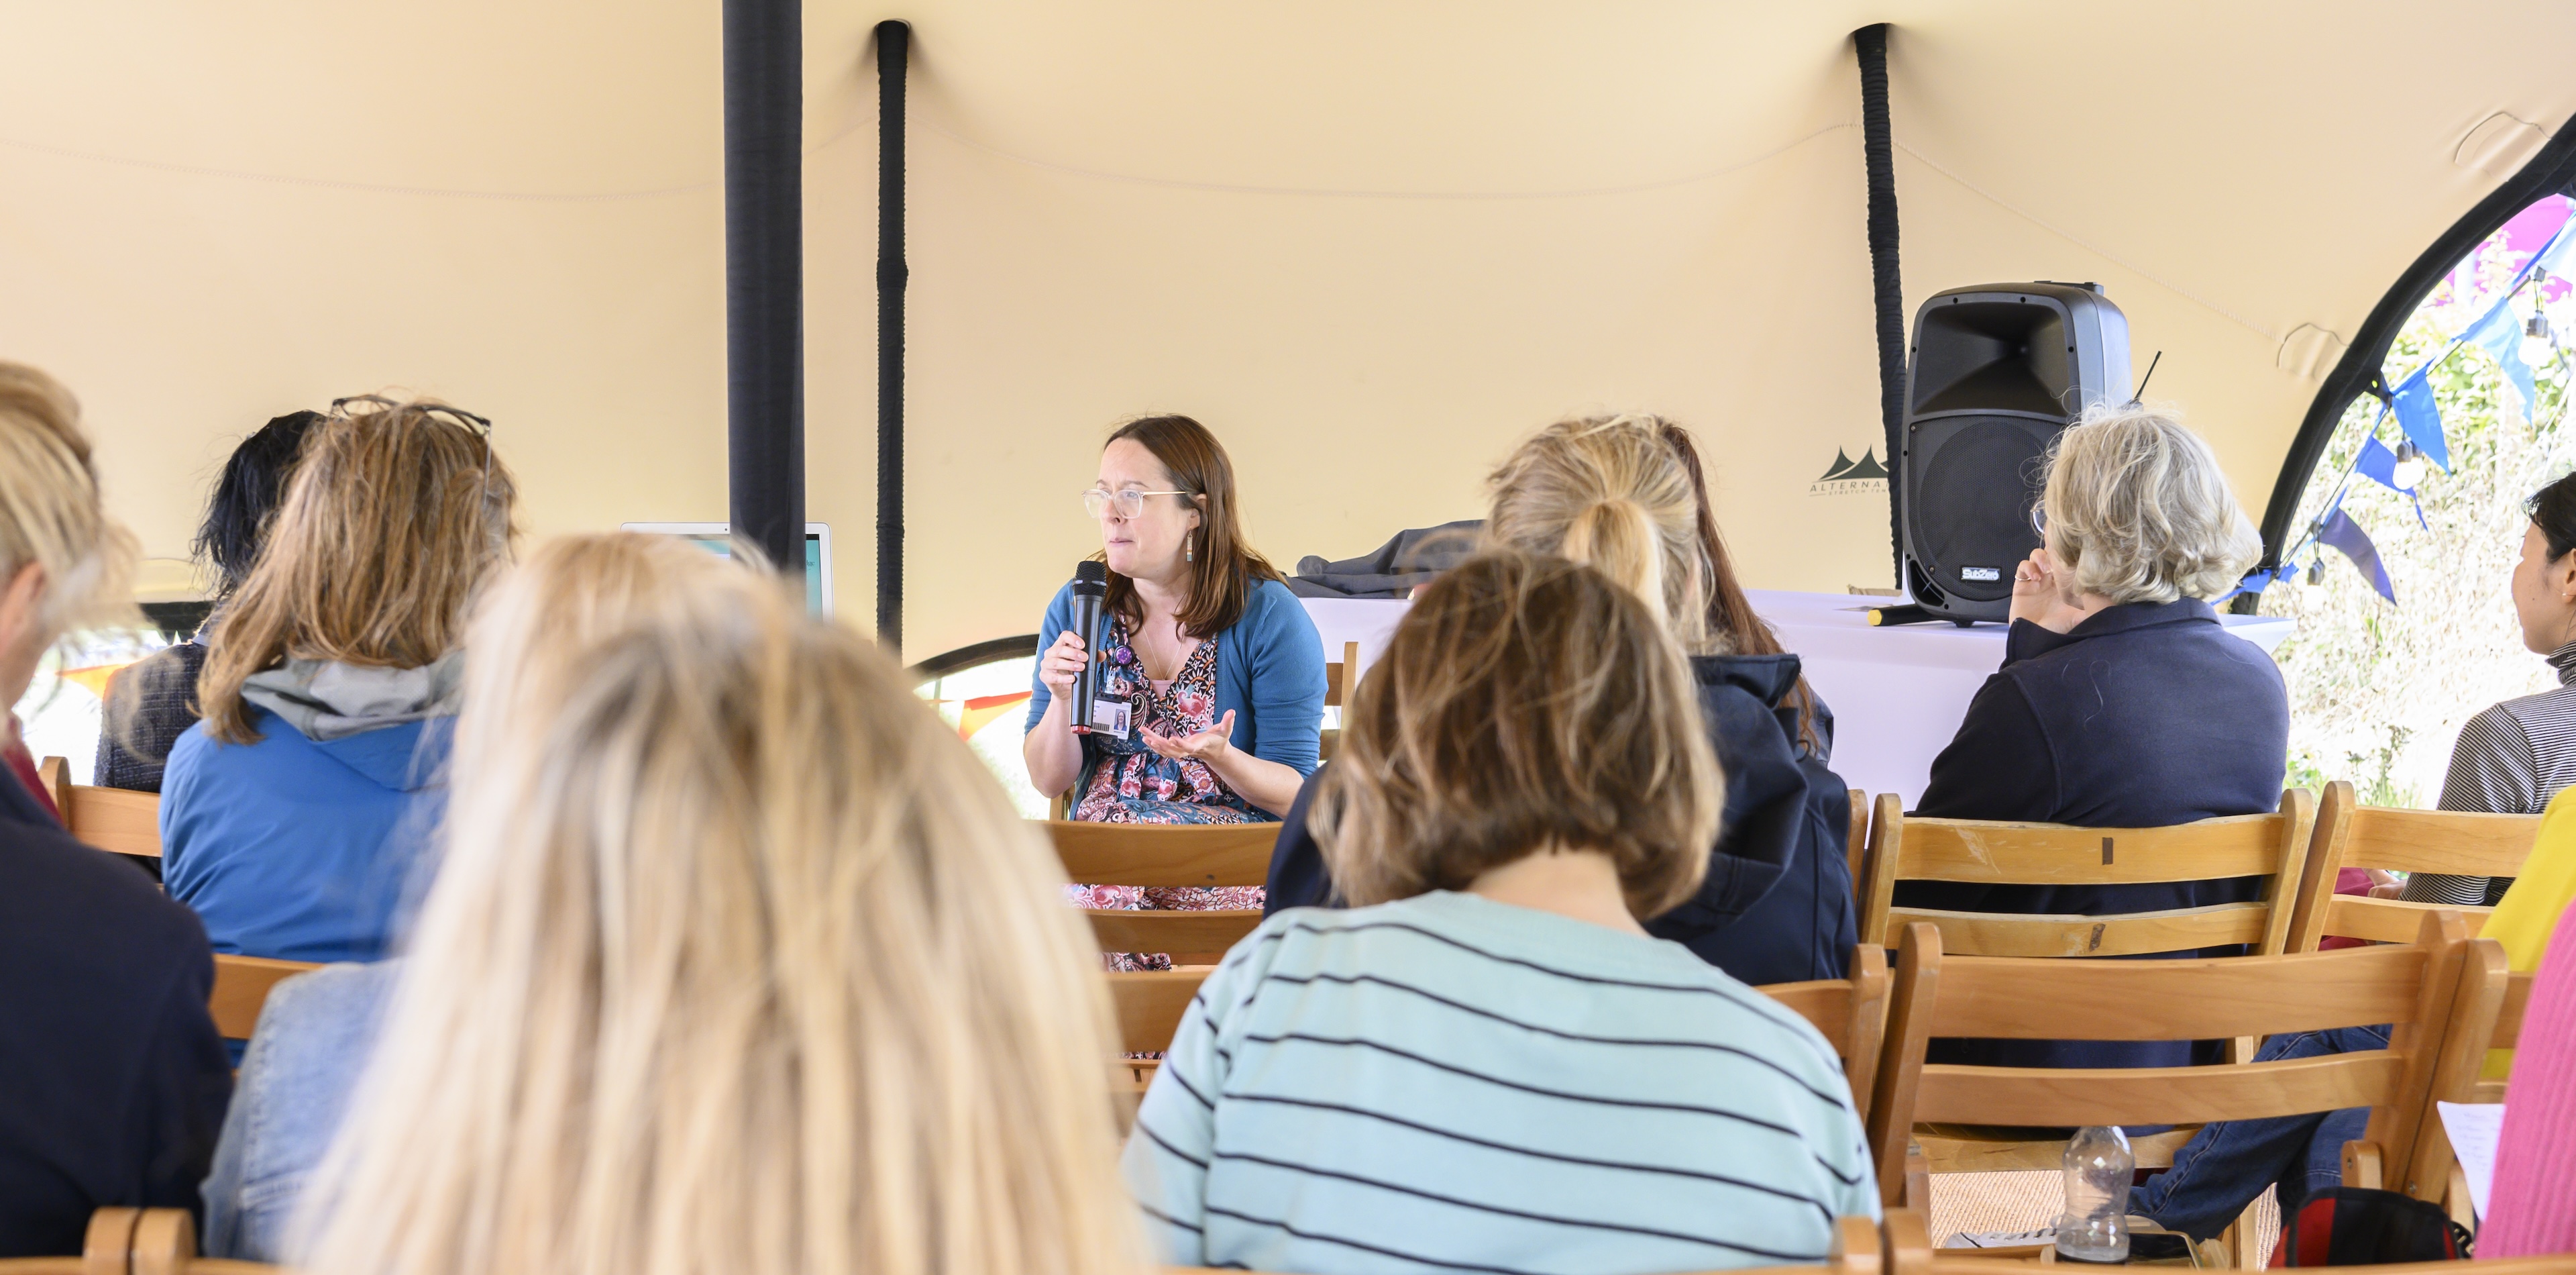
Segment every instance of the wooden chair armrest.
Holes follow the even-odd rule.
[[[2344,1185],[2367,1189],[2383,1189],[2383,1162],[2381,1148],[2375,1143],[2363,1140],[2346,1142],[2342,1153]]]

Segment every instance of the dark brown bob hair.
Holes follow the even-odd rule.
[[[1703,729],[1685,656],[1666,628],[1634,593],[1587,566],[1497,547],[1448,570],[1416,600],[1356,693],[1314,814],[1319,841],[1333,878],[1348,903],[1360,906],[1470,885],[1482,873],[1548,848],[1601,852],[1615,863],[1630,910],[1643,921],[1688,901],[1702,882],[1723,806],[1724,778]]]
[[[1171,476],[1173,486],[1201,511],[1202,525],[1195,537],[1190,593],[1178,620],[1188,637],[1203,639],[1235,625],[1246,611],[1253,588],[1261,581],[1281,579],[1283,575],[1245,542],[1237,510],[1236,487],[1228,455],[1210,430],[1192,418],[1180,415],[1154,415],[1127,422],[1112,433],[1102,446],[1126,439],[1136,441],[1154,455]],[[1133,627],[1143,619],[1132,580],[1113,571],[1109,576],[1106,607]]]

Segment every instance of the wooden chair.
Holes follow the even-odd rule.
[[[1133,886],[1260,886],[1265,884],[1279,825],[1272,823],[1221,825],[1146,825],[1050,821],[1045,825],[1071,882]],[[1086,909],[1102,951],[1172,954],[1175,964],[1210,964],[1260,924],[1261,913],[1255,909],[1192,911]]]
[[[1326,663],[1326,707],[1348,710],[1361,670],[1359,659],[1359,642],[1345,642],[1342,661]],[[1323,730],[1319,742],[1319,760],[1329,761],[1337,754],[1341,726]]]
[[[193,1219],[186,1209],[171,1208],[104,1207],[93,1211],[85,1236],[83,1254],[77,1258],[22,1259],[0,1263],[0,1272],[9,1275],[54,1275],[171,1275],[283,1275],[285,1268],[260,1263],[199,1257]]]
[[[1880,794],[1867,857],[1870,879],[1861,903],[1860,941],[1886,946],[1912,922],[1933,923],[1953,954],[2006,957],[2086,957],[2181,951],[2241,943],[2269,956],[2289,950],[2293,908],[2311,838],[2315,801],[2304,789],[2286,790],[2277,813],[2211,819],[2166,828],[2108,829],[2049,824],[1909,818],[1896,794]],[[1930,880],[2002,885],[2101,885],[2163,883],[2252,876],[2271,877],[2263,901],[2110,916],[1992,914],[1893,907],[1892,896],[1897,881]]]
[[[1848,832],[1846,846],[1847,861],[1856,910],[1861,906],[1871,866],[1868,854],[1871,803],[1868,793],[1858,789],[1850,789],[1849,795]]]
[[[1187,1009],[1207,976],[1205,967],[1164,971],[1106,973],[1110,984],[1121,1055],[1167,1052]],[[1159,1060],[1123,1057],[1116,1061],[1116,1087],[1132,1096],[1141,1096],[1160,1065]]]
[[[39,772],[74,838],[100,849],[128,855],[157,858],[162,856],[157,794],[69,783],[67,759],[54,755],[42,761]]]
[[[1822,1034],[1842,1058],[1858,1115],[1865,1121],[1882,1050],[1890,976],[1883,947],[1863,943],[1855,948],[1849,978],[1766,985],[1755,988],[1803,1017]]]
[[[252,1035],[265,1001],[275,986],[289,977],[318,968],[319,964],[217,953],[215,957],[215,980],[208,1007],[221,1036],[230,1039],[248,1040]]]
[[[1927,921],[1909,924],[1900,947],[1884,1051],[1868,1126],[1884,1201],[1925,1208],[1927,1201],[1906,1198],[1907,1142],[1918,1122],[2034,1127],[2199,1123],[2371,1106],[2366,1138],[2346,1147],[2347,1183],[2378,1188],[2388,1167],[2414,1166],[2432,1097],[2477,1068],[2485,1043],[2468,1029],[2504,995],[2497,944],[2467,937],[2466,921],[2453,911],[2428,914],[2416,944],[2349,951],[2222,959],[2095,961],[1944,957],[1941,930]],[[2319,1058],[2181,1068],[2066,1070],[1925,1065],[1925,1047],[1933,1037],[2183,1040],[2223,1038],[2394,1023],[2389,1049]],[[2403,1184],[2421,1196],[2419,1178]]]
[[[2410,942],[2425,911],[2448,907],[2468,915],[2473,932],[2493,909],[2337,895],[2334,891],[2340,868],[2360,868],[2486,877],[2518,875],[2535,841],[2541,817],[2369,807],[2358,803],[2351,783],[2337,780],[2327,785],[2316,823],[2293,922],[2290,951],[2315,951],[2326,936],[2342,936],[2386,942]]]
[[[2428,1117],[2422,1141],[2425,1149],[2419,1157],[2419,1180],[2441,1182],[2441,1203],[2453,1219],[2474,1233],[2477,1224],[2465,1174],[2457,1161],[2437,1113]],[[2516,1049],[2536,976],[2531,973],[2508,973],[2504,978],[2505,989],[2491,1022],[2470,1024],[2469,1031],[2482,1036],[2488,1049]],[[2507,1079],[2485,1076],[2483,1065],[2457,1077],[2437,1095],[2438,1101],[2469,1104],[2494,1104],[2504,1102]]]

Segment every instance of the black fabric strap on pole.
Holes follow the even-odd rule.
[[[1888,474],[1892,561],[1897,573],[1897,587],[1902,588],[1902,523],[1904,394],[1907,371],[1906,331],[1899,264],[1899,224],[1892,159],[1892,138],[1888,107],[1887,24],[1877,24],[1854,31],[1860,77],[1867,186],[1867,237],[1872,269],[1885,464]]]
[[[878,312],[877,638],[887,651],[898,656],[902,645],[904,505],[904,427],[903,404],[904,308],[909,269],[905,257],[905,94],[910,29],[906,23],[889,20],[876,26],[880,97],[880,196],[877,274]]]
[[[799,0],[725,0],[722,8],[724,120],[730,522],[734,540],[757,549],[801,588],[805,566],[805,514],[801,294],[801,9]]]

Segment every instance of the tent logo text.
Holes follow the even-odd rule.
[[[1888,472],[1874,456],[1874,449],[1865,449],[1863,457],[1854,462],[1839,447],[1834,462],[1809,488],[1810,496],[1834,496],[1887,493]]]

